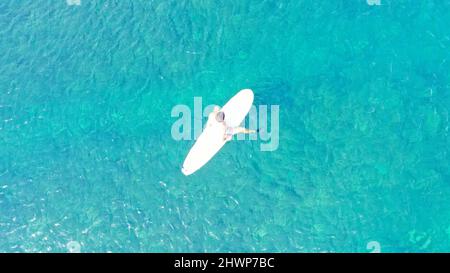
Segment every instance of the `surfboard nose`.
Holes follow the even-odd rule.
[[[186,169],[185,170],[184,165],[181,169],[181,172],[186,176],[190,175],[192,173],[190,172]]]

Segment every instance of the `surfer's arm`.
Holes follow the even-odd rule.
[[[247,134],[256,133],[256,130],[253,130],[247,129],[243,127],[237,127],[235,130],[235,134],[240,133]]]

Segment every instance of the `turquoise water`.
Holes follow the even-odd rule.
[[[225,1],[199,0],[81,1],[79,5],[69,5],[65,0],[49,1],[2,0],[0,4],[0,252],[185,252],[263,252],[450,252],[450,146],[449,127],[450,93],[450,1],[381,0],[381,5],[369,5],[366,0],[302,1],[237,0]],[[193,96],[202,96],[204,104],[222,104],[241,88],[252,88],[255,93],[255,104],[280,105],[279,148],[272,152],[260,152],[259,141],[237,141],[227,144],[214,159],[194,175],[186,177],[181,174],[180,166],[193,141],[175,141],[171,136],[171,108],[179,103],[193,106]]]

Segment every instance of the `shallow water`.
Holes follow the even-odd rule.
[[[450,89],[449,32],[450,2],[438,0],[423,1],[381,0],[381,6],[369,5],[365,0],[343,1],[272,1],[249,0],[215,1],[201,0],[183,1],[80,1],[80,5],[70,5],[65,1],[7,1],[0,3],[0,252],[171,252],[175,251],[222,252],[234,251],[309,252],[369,252],[377,249],[383,252],[448,252],[450,248],[450,154],[449,121]],[[183,177],[180,166],[193,141],[175,141],[171,136],[171,108],[179,103],[193,106],[193,96],[202,96],[204,105],[222,104],[241,88],[253,88],[256,104],[280,105],[279,148],[272,152],[260,152],[261,141],[237,141],[227,144],[218,155],[193,176]]]

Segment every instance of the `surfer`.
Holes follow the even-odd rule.
[[[258,131],[244,128],[245,127],[232,127],[227,125],[225,119],[225,113],[220,111],[220,108],[217,106],[215,106],[212,113],[209,115],[208,120],[208,125],[211,126],[214,124],[214,121],[219,124],[221,124],[224,128],[224,140],[228,141],[232,139],[233,135],[236,134],[240,133],[247,134],[255,133]]]

